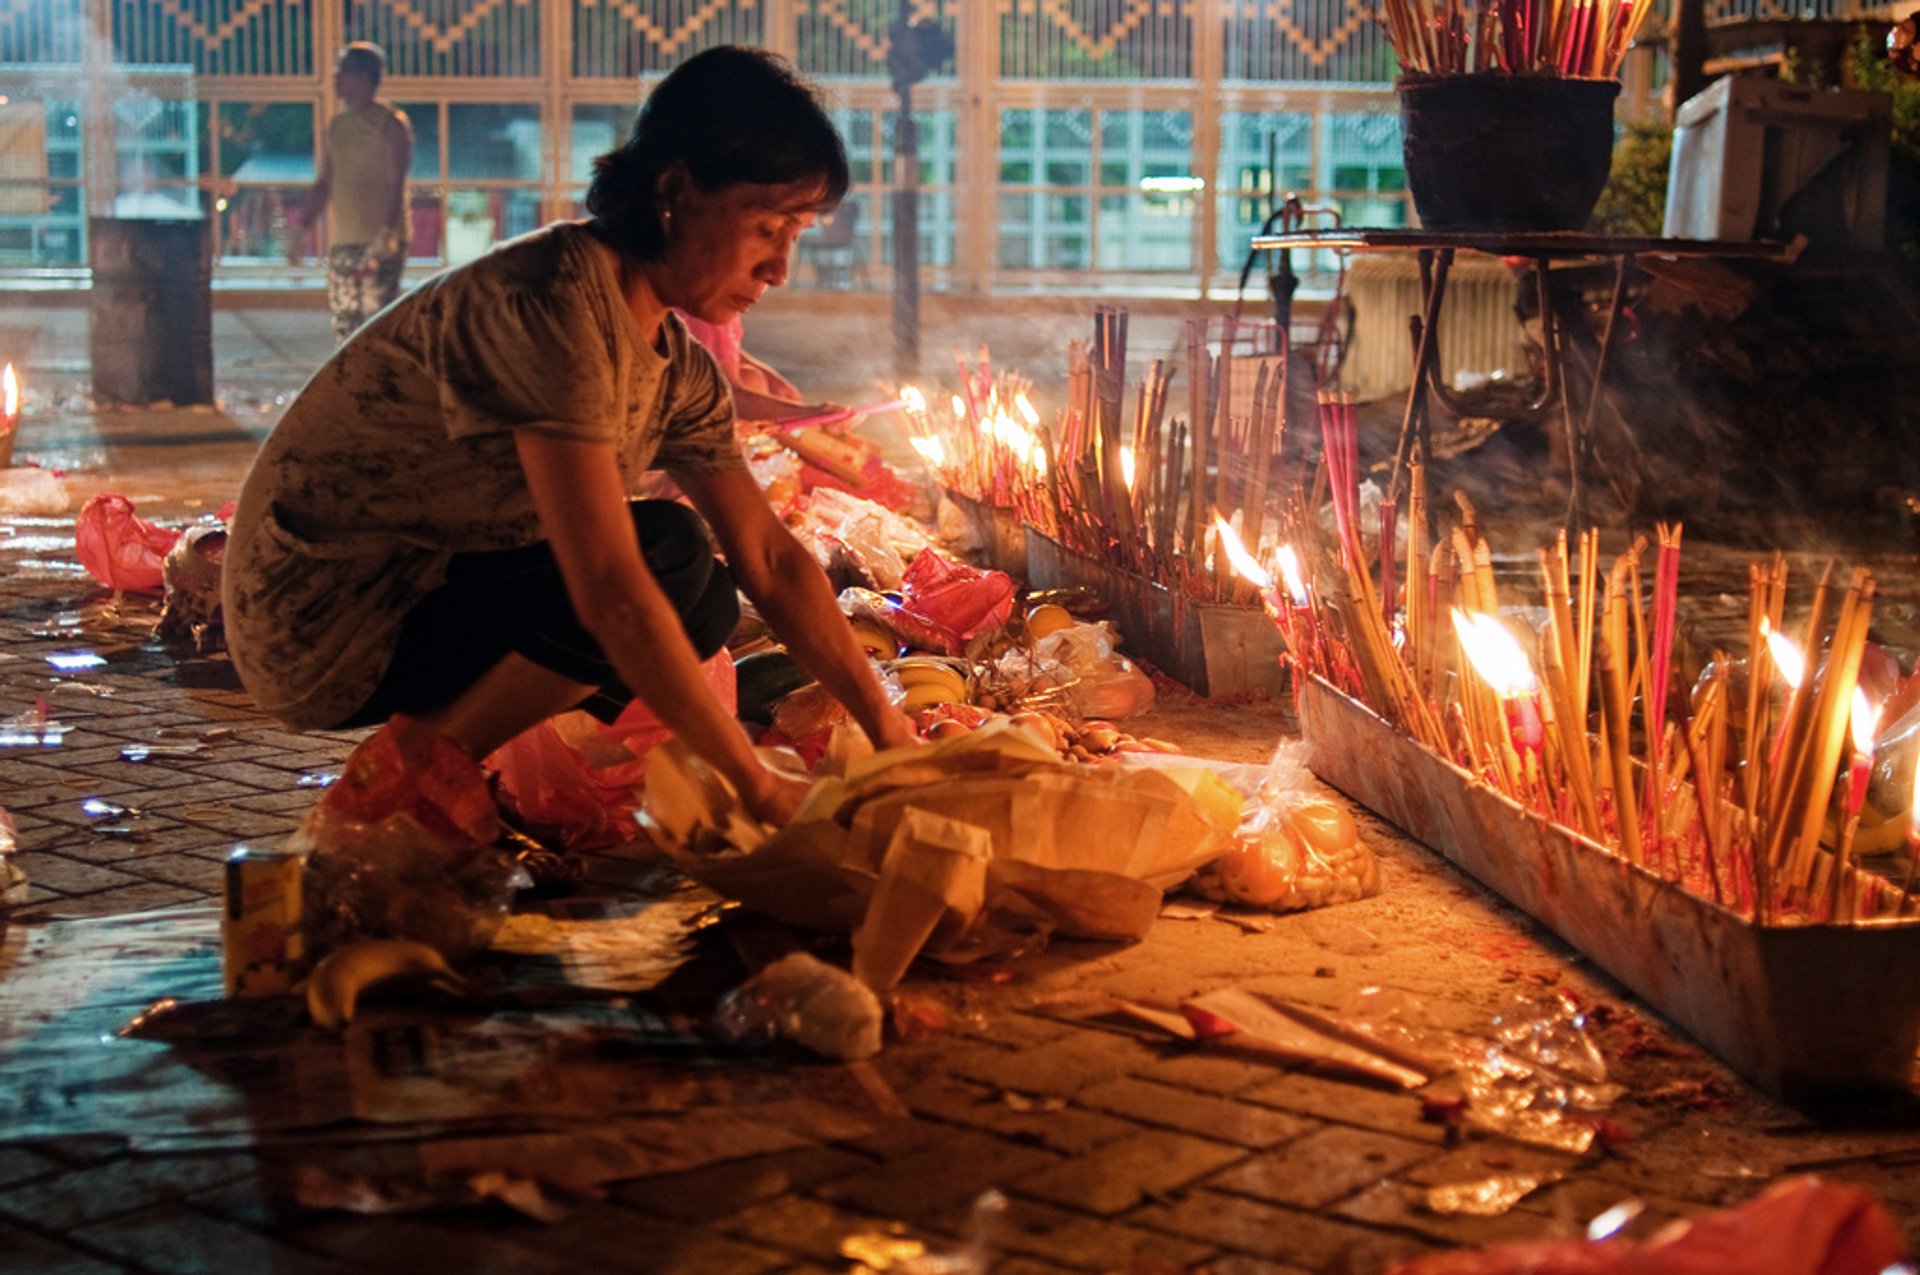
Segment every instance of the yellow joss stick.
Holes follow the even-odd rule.
[[[1859,668],[1864,650],[1876,584],[1865,569],[1855,569],[1842,605],[1816,712],[1815,752],[1807,791],[1801,798],[1798,838],[1789,869],[1789,880],[1804,884],[1816,861],[1822,823],[1831,797],[1848,732]]]
[[[1543,679],[1547,690],[1546,700],[1552,707],[1554,717],[1559,722],[1563,764],[1574,795],[1580,831],[1595,841],[1604,841],[1604,830],[1599,817],[1591,770],[1590,743],[1585,727],[1584,714],[1573,713],[1563,660],[1556,650],[1556,644],[1549,633],[1541,641]]]
[[[1574,702],[1584,721],[1591,705],[1592,673],[1594,666],[1594,628],[1598,604],[1597,587],[1599,552],[1597,528],[1581,532],[1580,545],[1580,590],[1577,602],[1577,646],[1576,661],[1570,670],[1570,687]]]
[[[1805,784],[1805,769],[1812,764],[1810,758],[1816,696],[1812,685],[1820,638],[1825,629],[1834,564],[1829,562],[1816,589],[1802,645],[1808,656],[1800,687],[1789,694],[1787,708],[1775,743],[1769,747],[1765,795],[1764,860],[1770,879],[1785,871],[1796,809],[1796,795]],[[1786,876],[1783,883],[1791,887],[1792,877]]]
[[[1611,772],[1617,828],[1621,850],[1628,862],[1638,865],[1641,861],[1638,809],[1634,796],[1628,738],[1625,661],[1620,654],[1624,644],[1616,643],[1610,635],[1601,640],[1602,700],[1603,716],[1607,729],[1607,751]]]

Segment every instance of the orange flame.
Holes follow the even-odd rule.
[[[939,438],[930,436],[911,436],[908,441],[914,449],[928,464],[937,468],[945,464],[944,448]]]
[[[13,364],[9,363],[5,365],[4,372],[0,372],[0,414],[9,424],[17,417],[19,405],[19,384]]]
[[[911,415],[925,415],[927,408],[925,396],[918,387],[910,384],[901,386],[897,396],[904,405],[904,410]]]
[[[1236,574],[1263,590],[1271,589],[1274,582],[1272,577],[1245,548],[1242,542],[1227,521],[1216,511],[1214,521],[1218,540]]]
[[[1784,635],[1771,628],[1762,616],[1762,628],[1774,663],[1781,676],[1791,689],[1798,690],[1805,676],[1806,664],[1804,657],[1794,643]]]
[[[1122,480],[1125,488],[1129,494],[1134,493],[1136,480],[1136,459],[1134,451],[1130,448],[1124,448],[1119,451],[1119,461]]]
[[[1306,606],[1310,599],[1298,556],[1291,546],[1283,544],[1276,549],[1275,560],[1289,595],[1295,605]]]
[[[1851,730],[1855,754],[1863,758],[1870,757],[1873,752],[1880,711],[1861,688],[1855,686],[1851,717]]]
[[[1535,690],[1537,682],[1524,650],[1508,630],[1494,617],[1480,613],[1469,613],[1455,607],[1451,614],[1461,647],[1478,675],[1500,696],[1529,694]]]

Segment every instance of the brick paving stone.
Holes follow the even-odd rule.
[[[1333,1214],[1359,1222],[1419,1233],[1443,1245],[1473,1247],[1513,1241],[1548,1238],[1548,1229],[1541,1216],[1513,1209],[1497,1217],[1437,1214],[1424,1207],[1425,1189],[1391,1181],[1380,1181],[1330,1209]]]
[[[191,1191],[228,1182],[256,1173],[259,1164],[251,1155],[227,1155],[138,1160],[121,1157],[52,1179],[15,1187],[0,1194],[0,1213],[55,1231],[66,1231],[146,1207]]]
[[[1133,1076],[1081,1090],[1074,1101],[1083,1105],[1219,1141],[1257,1149],[1269,1148],[1319,1127],[1315,1122],[1283,1112],[1236,1102]]]
[[[1336,1126],[1320,1129],[1278,1149],[1247,1160],[1208,1180],[1210,1189],[1228,1191],[1269,1202],[1309,1208],[1323,1207],[1383,1178],[1390,1176],[1433,1155],[1432,1146],[1375,1132]]]
[[[233,799],[233,804],[240,810],[281,817],[296,822],[319,801],[321,790],[317,788],[308,789],[295,787],[290,780],[288,791]]]
[[[1503,1139],[1477,1139],[1413,1166],[1400,1176],[1409,1183],[1424,1186],[1475,1179],[1503,1173],[1528,1172],[1552,1173],[1574,1170],[1582,1164],[1581,1158],[1557,1151],[1516,1144]]]
[[[937,1076],[902,1092],[900,1096],[917,1115],[990,1132],[1010,1139],[1070,1155],[1081,1155],[1134,1133],[1138,1126],[1114,1117],[1065,1105],[1057,1110],[1017,1110],[1004,1101],[1002,1092],[966,1081]]]
[[[610,1199],[648,1213],[690,1221],[705,1221],[729,1216],[748,1206],[795,1191],[804,1191],[867,1167],[871,1161],[838,1148],[818,1147],[730,1162],[680,1173],[655,1176],[619,1184],[610,1189]]]
[[[1278,1262],[1270,1258],[1249,1256],[1245,1254],[1230,1254],[1210,1261],[1205,1269],[1205,1275],[1318,1275],[1302,1267]]]
[[[526,1233],[518,1240],[521,1246],[561,1252],[572,1269],[616,1271],[642,1265],[649,1271],[687,1272],[691,1275],[765,1275],[790,1261],[789,1254],[692,1227],[643,1217],[625,1209],[601,1206],[574,1211],[557,1225],[565,1243],[553,1244],[546,1236],[515,1220],[515,1228]],[[489,1235],[480,1233],[475,1239],[486,1243]]]
[[[1016,1052],[990,1053],[979,1051],[967,1052],[952,1063],[950,1070],[955,1074],[994,1086],[1027,1094],[1071,1096],[1081,1088],[1150,1067],[1158,1056],[1150,1046],[1127,1037],[1099,1032],[1097,1045],[1091,1044],[1087,1033],[1082,1031],[1045,1045]]]
[[[1243,1099],[1336,1123],[1376,1129],[1419,1141],[1443,1143],[1448,1135],[1444,1126],[1423,1120],[1421,1101],[1412,1095],[1386,1092],[1364,1086],[1289,1072],[1244,1092]]]
[[[1144,1208],[1127,1219],[1134,1223],[1238,1251],[1254,1259],[1269,1260],[1313,1271],[1339,1270],[1361,1275],[1379,1270],[1389,1262],[1416,1256],[1430,1249],[1429,1243],[1411,1236],[1392,1234],[1304,1211],[1278,1208],[1243,1198],[1203,1190],[1193,1192],[1173,1204]]]
[[[1064,1266],[1023,1256],[1002,1257],[994,1261],[991,1268],[995,1275],[1074,1275],[1094,1268],[1082,1266]]]
[[[137,885],[103,891],[99,893],[72,897],[64,896],[56,901],[22,907],[8,915],[21,920],[105,916],[144,911],[181,904],[205,901],[200,894],[174,886],[144,882]]]
[[[1143,1198],[1175,1191],[1240,1159],[1246,1153],[1240,1148],[1162,1130],[1148,1130],[1101,1148],[1098,1155],[1073,1159],[1012,1181],[1012,1193],[1103,1215],[1116,1215],[1139,1203]]]
[[[106,1275],[124,1270],[120,1264],[104,1261],[80,1252],[52,1238],[34,1233],[0,1222],[0,1275]]]
[[[804,1196],[788,1195],[755,1205],[726,1220],[723,1228],[733,1236],[756,1241],[810,1261],[823,1263],[843,1272],[842,1242],[851,1235],[903,1231],[897,1221],[875,1217]]]
[[[1257,1085],[1272,1081],[1276,1074],[1275,1066],[1201,1052],[1172,1054],[1155,1063],[1151,1073],[1154,1080],[1221,1095],[1237,1095]]]
[[[982,1014],[979,1023],[961,1022],[955,1029],[957,1034],[991,1041],[1005,1048],[1029,1048],[1051,1043],[1075,1032],[1076,1026],[1047,1015],[1028,1012]]]
[[[352,1268],[234,1224],[173,1205],[161,1205],[75,1232],[74,1239],[160,1275],[230,1275],[237,1271],[271,1271],[279,1275],[337,1275]]]
[[[996,1246],[1007,1251],[1097,1271],[1124,1271],[1138,1269],[1188,1269],[1210,1261],[1218,1251],[1212,1246],[1187,1239],[1120,1225],[1033,1201],[1016,1199],[1010,1201],[1002,1222],[994,1230]],[[1001,1268],[997,1262],[993,1269],[997,1275]]]
[[[494,1226],[480,1234],[471,1234],[443,1223],[459,1219],[457,1214],[436,1215],[431,1221],[418,1217],[363,1217],[335,1215],[290,1234],[302,1247],[324,1255],[317,1259],[325,1270],[408,1275],[436,1275],[440,1272],[457,1272],[461,1275],[560,1275],[577,1270],[551,1242],[549,1251],[510,1242]],[[280,1267],[262,1265],[256,1268],[280,1274]],[[498,1219],[497,1213],[480,1216]]]
[[[30,1146],[18,1145],[0,1146],[0,1190],[62,1170],[63,1163]]]
[[[222,893],[224,883],[224,867],[219,863],[181,853],[170,853],[143,858],[131,864],[129,870],[144,878],[210,895]]]
[[[15,857],[16,866],[35,883],[68,896],[94,893],[142,884],[141,878],[98,864],[82,862],[57,853],[25,850]]]
[[[1055,1155],[971,1130],[935,1127],[932,1138],[916,1151],[887,1157],[885,1162],[825,1184],[813,1193],[827,1200],[878,1215],[913,1218],[930,1208],[935,1210],[968,1204],[990,1189],[1000,1188],[1027,1175],[1045,1172],[1063,1163]]]

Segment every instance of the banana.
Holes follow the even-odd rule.
[[[927,684],[909,687],[900,705],[902,711],[910,713],[938,705],[967,703],[967,696],[936,684]]]
[[[319,1027],[336,1031],[351,1021],[362,993],[371,986],[401,978],[419,978],[445,990],[464,993],[468,985],[435,948],[423,943],[404,940],[368,940],[340,948],[321,960],[306,981],[306,997],[309,1015]]]

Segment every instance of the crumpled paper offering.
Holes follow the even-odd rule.
[[[640,820],[682,870],[721,894],[791,925],[853,933],[855,973],[878,991],[896,984],[916,954],[958,963],[1026,949],[1054,932],[1073,937],[1131,941],[1143,937],[1158,912],[1164,892],[1219,855],[1241,820],[1241,796],[1205,767],[1089,768],[1066,763],[1025,729],[1003,720],[930,746],[901,748],[848,760],[841,775],[820,779],[789,825],[775,832],[745,816],[727,782],[676,740],[655,752]]]

